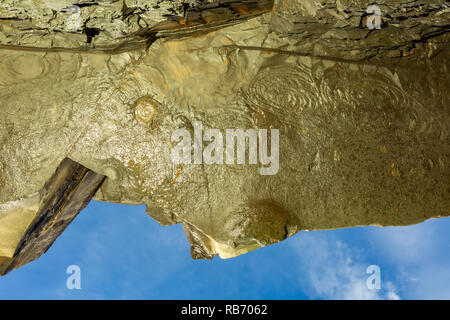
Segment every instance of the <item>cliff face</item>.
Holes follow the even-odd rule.
[[[0,9],[0,253],[0,273],[4,273],[33,260],[46,251],[90,199],[129,204],[146,204],[149,215],[164,225],[182,223],[192,247],[192,258],[232,257],[282,240],[301,230],[325,229],[369,225],[407,225],[450,214],[450,157],[449,40],[450,10],[446,1],[381,1],[368,13],[372,1],[356,0],[327,1],[307,0],[192,2],[160,1],[22,1],[4,0]],[[249,143],[241,160],[238,142],[246,133]],[[242,129],[236,140],[231,139],[230,130]],[[174,157],[174,151],[181,151],[182,157]]]

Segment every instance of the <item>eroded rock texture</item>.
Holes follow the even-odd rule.
[[[130,204],[146,204],[148,213],[163,225],[182,223],[192,247],[193,258],[231,257],[283,240],[299,231],[370,225],[406,225],[450,215],[449,78],[449,7],[446,1],[377,1],[382,14],[381,29],[368,30],[366,9],[373,1],[357,0],[321,1],[317,0],[235,1],[210,2],[202,1],[26,1],[3,0],[0,12],[0,270],[11,270],[11,261],[37,217],[55,205],[43,203],[42,191],[66,158],[106,178],[94,196],[96,200]],[[194,137],[194,128],[199,121],[205,129],[279,129],[279,169],[274,175],[261,175],[261,164],[175,164],[170,154],[176,144],[171,138],[175,129],[186,128]],[[79,5],[80,28],[67,27],[68,6]],[[58,235],[62,228],[51,228],[47,231]]]

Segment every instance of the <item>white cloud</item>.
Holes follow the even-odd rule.
[[[408,263],[416,261],[421,261],[425,258],[434,254],[436,247],[436,239],[439,235],[430,223],[421,223],[423,224],[403,227],[395,227],[373,228],[371,232],[369,233],[377,249],[388,258],[399,263]]]
[[[395,278],[403,297],[407,299],[450,299],[450,288],[448,284],[450,280],[450,256],[446,253],[450,252],[448,226],[450,226],[450,218],[442,218],[440,219],[432,220],[416,225],[405,227],[374,228],[369,234],[370,239],[374,245],[374,249],[378,251],[385,261],[389,261],[393,266],[390,271]]]
[[[300,260],[300,282],[304,287],[304,291],[313,299],[353,299],[362,300],[385,299],[400,299],[393,284],[389,282],[379,290],[375,289],[368,289],[366,283],[369,276],[366,272],[367,267],[371,264],[362,261],[361,252],[355,249],[351,249],[347,244],[341,241],[337,240],[335,236],[325,232],[305,232],[295,238],[295,240],[290,243]]]
[[[400,298],[398,294],[395,292],[397,291],[395,287],[392,283],[393,282],[388,281],[386,284],[387,291],[386,295],[386,299],[391,300],[400,300]]]
[[[304,286],[304,290],[311,298],[326,299],[388,299],[397,300],[402,298],[407,299],[450,299],[450,257],[447,253],[450,249],[448,228],[450,224],[450,218],[441,218],[416,225],[404,227],[367,228],[355,238],[362,241],[356,245],[365,251],[355,249],[349,242],[339,241],[338,235],[333,232],[304,232],[299,234],[290,244],[297,253],[300,262],[301,274],[300,283]],[[382,290],[369,290],[366,286],[367,276],[366,269],[370,264],[381,265]]]

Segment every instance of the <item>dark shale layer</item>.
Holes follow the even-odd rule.
[[[57,238],[67,227],[79,213],[88,204],[95,193],[100,187],[106,177],[98,174],[69,159],[64,159],[48,182],[40,192],[40,206],[33,220],[23,235],[12,258],[8,261],[8,265],[2,266],[0,273],[2,275],[33,261],[38,258],[48,250]]]

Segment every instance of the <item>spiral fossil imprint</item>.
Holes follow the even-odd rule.
[[[408,124],[411,130],[417,123],[418,113],[421,118],[418,130],[425,131],[424,127],[433,125],[441,127],[438,120],[429,109],[413,98],[402,89],[398,79],[388,71],[383,72],[378,70],[359,68],[359,70],[350,70],[348,66],[338,64],[320,71],[320,73],[302,64],[284,64],[262,68],[253,79],[249,87],[244,93],[244,99],[249,103],[251,107],[259,111],[282,115],[286,120],[298,118],[307,113],[321,117],[323,113],[330,113],[339,118],[353,118],[355,113],[360,118],[352,120],[369,120],[374,124],[378,122],[386,124],[389,119],[403,117],[407,114],[411,119]],[[342,79],[352,79],[346,82]],[[365,114],[365,119],[360,117]]]
[[[286,116],[294,116],[305,109],[316,108],[320,103],[320,93],[308,68],[302,65],[283,65],[271,67],[266,67],[260,70],[254,78],[249,88],[245,93],[244,98],[254,106],[262,111],[274,113],[280,113]]]

